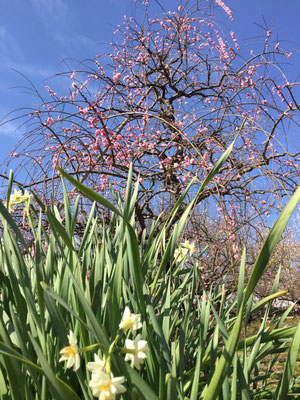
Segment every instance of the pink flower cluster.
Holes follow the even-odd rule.
[[[232,21],[234,20],[233,17],[231,9],[227,6],[226,6],[222,0],[215,0],[215,1],[227,14]]]

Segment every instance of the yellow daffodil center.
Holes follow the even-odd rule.
[[[103,385],[100,387],[100,391],[106,390],[110,390],[111,381],[110,380],[107,384]]]
[[[67,346],[66,349],[67,354],[68,352],[68,356],[72,356],[71,355],[75,356],[75,354],[76,354],[74,349],[73,346]]]
[[[131,319],[129,317],[127,320],[126,319],[122,325],[122,329],[125,331],[132,328],[133,327],[133,323]]]

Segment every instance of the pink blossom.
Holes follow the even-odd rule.
[[[232,21],[234,20],[232,14],[232,12],[230,8],[226,6],[222,0],[215,0],[215,1],[227,14]]]
[[[80,114],[84,115],[88,114],[89,110],[89,107],[84,107],[86,108],[81,108],[80,110]]]
[[[232,31],[231,30],[230,34],[237,50],[239,50],[239,45],[235,36],[234,32]]]
[[[31,251],[31,257],[34,258],[36,253],[36,251],[34,247],[33,247]]]
[[[48,126],[52,126],[50,125],[54,124],[54,120],[50,117],[49,116],[46,122]]]
[[[118,82],[121,77],[121,73],[115,73],[113,76],[113,82],[116,83]]]

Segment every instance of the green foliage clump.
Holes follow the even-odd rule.
[[[175,225],[172,221],[188,190],[182,194],[162,228],[157,232],[157,221],[139,239],[136,233],[134,212],[138,186],[133,189],[130,174],[124,201],[116,206],[61,171],[62,176],[70,181],[84,195],[95,201],[91,209],[82,236],[76,237],[75,232],[80,196],[72,208],[65,190],[63,214],[55,205],[49,209],[35,196],[39,209],[30,204],[26,215],[33,240],[33,247],[29,248],[24,236],[5,206],[0,203],[3,234],[0,250],[1,281],[0,306],[0,396],[4,399],[92,399],[91,382],[113,372],[114,377],[121,377],[121,390],[100,398],[144,399],[149,400],[162,399],[286,399],[290,394],[300,393],[299,378],[293,377],[300,344],[300,325],[286,325],[288,310],[278,319],[268,320],[271,302],[283,293],[278,291],[279,272],[275,279],[271,293],[258,303],[253,304],[253,290],[268,266],[268,262],[299,199],[300,189],[292,197],[270,232],[258,256],[248,283],[244,288],[246,250],[242,255],[237,293],[228,293],[224,287],[224,280],[213,288],[206,287],[203,281],[200,261],[189,266],[185,262],[188,252],[178,259],[178,242],[195,200],[192,201]],[[144,362],[128,364],[124,358],[130,334],[124,319],[125,310],[140,331],[146,356]],[[250,318],[264,307],[266,311],[255,335],[247,336]],[[286,353],[286,361],[282,374],[277,378],[276,387],[272,382],[274,364],[281,353]],[[229,155],[230,148],[214,167],[196,196],[200,193]],[[108,226],[96,210],[96,202],[112,212]],[[67,369],[61,358],[67,359],[73,351],[77,358],[67,364],[75,370]],[[90,369],[94,359],[98,361],[102,375],[98,375]],[[99,383],[98,396],[109,386]],[[262,363],[266,358],[269,363],[262,369]],[[135,355],[126,357],[132,361]]]

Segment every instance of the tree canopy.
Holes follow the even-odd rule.
[[[202,1],[187,2],[174,11],[152,17],[150,5],[143,1],[145,8],[143,18],[126,17],[115,31],[115,40],[95,59],[82,62],[61,75],[69,80],[69,93],[57,94],[51,86],[46,86],[49,97],[46,101],[41,95],[41,107],[27,114],[28,133],[12,154],[19,161],[19,171],[28,173],[23,186],[37,189],[47,198],[52,193],[61,194],[60,179],[55,167],[60,166],[67,172],[102,194],[124,189],[129,165],[133,163],[133,172],[140,185],[138,200],[136,206],[136,215],[142,229],[159,214],[170,210],[189,181],[196,175],[194,190],[201,184],[216,161],[234,139],[234,148],[227,163],[220,169],[213,182],[199,197],[198,203],[210,208],[213,216],[220,211],[226,217],[233,237],[235,220],[249,223],[260,215],[266,215],[273,206],[281,203],[281,198],[295,190],[298,178],[297,165],[299,153],[290,140],[299,124],[297,118],[299,108],[295,92],[296,82],[290,82],[282,66],[291,55],[273,37],[272,32],[266,28],[265,38],[260,47],[241,51],[238,40],[230,28],[232,12],[221,0],[212,2]],[[217,24],[214,11],[221,6],[228,29]],[[75,192],[71,190],[69,196],[75,196]]]

